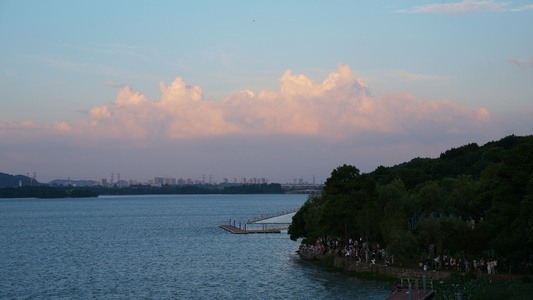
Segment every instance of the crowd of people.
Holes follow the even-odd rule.
[[[477,273],[481,273],[486,271],[489,274],[498,274],[498,265],[499,261],[495,258],[491,258],[485,259],[486,258],[475,259],[475,258],[470,261],[466,258],[457,259],[452,256],[448,257],[446,254],[441,256],[437,256],[433,258],[428,254],[427,258],[425,262],[419,261],[419,267],[425,270],[431,270],[436,271],[442,269],[460,272],[468,272],[472,271]]]
[[[360,262],[365,262],[375,264],[379,262],[389,266],[392,262],[386,255],[384,248],[380,248],[379,243],[372,247],[367,242],[363,242],[362,239],[357,240],[351,238],[347,241],[336,239],[319,238],[314,244],[300,244],[300,252],[315,254],[330,255],[332,254],[349,259],[353,259]]]
[[[379,263],[388,266],[392,264],[392,259],[386,255],[385,249],[379,246],[379,244],[371,245],[361,239],[354,239],[350,238],[347,242],[341,239],[336,239],[318,238],[314,244],[301,244],[299,249],[301,254],[308,255],[336,255],[347,259],[374,264]],[[419,267],[426,271],[434,271],[441,270],[463,272],[468,272],[472,271],[478,273],[486,272],[489,274],[496,274],[500,272],[499,260],[496,258],[481,258],[469,260],[465,257],[458,259],[452,256],[445,255],[437,255],[433,257],[428,254],[425,260],[419,260]]]

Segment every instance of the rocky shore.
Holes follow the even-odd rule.
[[[429,280],[443,280],[449,278],[453,272],[443,270],[435,271],[416,269],[403,268],[392,266],[388,266],[381,264],[375,264],[363,262],[333,254],[329,254],[315,253],[312,251],[299,250],[299,254],[302,259],[311,261],[314,260],[325,260],[330,256],[334,256],[333,267],[341,269],[345,272],[363,272],[379,274],[400,279],[410,279],[421,278],[424,276]],[[494,281],[517,281],[523,278],[523,275],[507,274],[494,274],[478,273],[475,278],[485,278]]]

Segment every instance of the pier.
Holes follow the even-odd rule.
[[[427,290],[426,283],[426,277],[424,276],[421,281],[422,286],[419,286],[419,279],[406,279],[402,278],[399,287],[401,288],[395,292],[390,296],[384,300],[414,300],[421,299],[419,300],[433,299],[435,295],[435,291],[433,289],[433,283],[432,279],[429,283],[431,288]],[[404,281],[408,285],[404,287]]]
[[[264,226],[257,228],[251,228],[245,224],[246,225],[240,228],[232,225],[227,224],[223,224],[219,226],[219,227],[224,229],[234,234],[239,234],[260,233],[281,233],[282,229],[269,226]]]
[[[252,220],[248,220],[245,222],[230,219],[221,223],[219,227],[230,232],[234,234],[265,233],[280,233],[286,231],[292,222],[292,218],[297,210],[282,211],[281,215],[278,211],[278,215],[261,215],[261,218]]]
[[[386,300],[416,300],[433,299],[434,295],[434,290],[429,290],[425,291],[417,289],[411,289],[410,293],[408,289],[404,289],[399,291],[398,291],[393,294],[385,299]]]

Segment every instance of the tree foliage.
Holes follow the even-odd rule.
[[[363,238],[372,245],[379,243],[399,260],[407,261],[417,259],[421,253],[429,253],[430,247],[436,254],[443,253],[480,256],[490,253],[509,260],[516,267],[522,266],[524,262],[533,260],[533,136],[521,137],[512,135],[480,146],[474,143],[445,151],[437,158],[416,158],[406,163],[390,167],[378,166],[374,172],[363,174],[354,166],[343,165],[332,171],[331,177],[327,179],[322,194],[310,197],[302,209],[295,215],[293,224],[289,230],[292,239],[321,237],[344,238]]]

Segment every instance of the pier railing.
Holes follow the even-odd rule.
[[[248,223],[241,221],[234,220],[228,219],[229,220],[219,222],[219,227],[222,227],[222,225],[229,226],[244,232],[249,233],[279,233],[285,230],[287,230],[290,224],[277,224],[255,223]]]
[[[219,227],[231,232],[240,234],[247,233],[280,233],[284,231],[287,231],[292,221],[291,215],[295,214],[299,209],[290,209],[288,210],[281,210],[281,214],[278,210],[277,214],[264,214],[259,217],[255,217],[251,218],[246,221],[242,221],[231,219],[229,219],[219,222]]]
[[[296,209],[283,210],[279,211],[275,214],[271,213],[272,214],[262,214],[259,216],[248,219],[247,222],[249,224],[257,222],[266,220],[271,219],[285,215],[290,214],[296,213],[299,209],[300,208],[294,208]]]
[[[435,295],[435,291],[433,289],[433,280],[430,281],[431,288],[428,290],[426,278],[424,275],[420,282],[418,278],[401,278],[401,282],[397,289],[395,293],[385,299],[388,300],[413,300],[418,299],[422,300],[433,299]],[[419,286],[420,283],[423,286]]]

